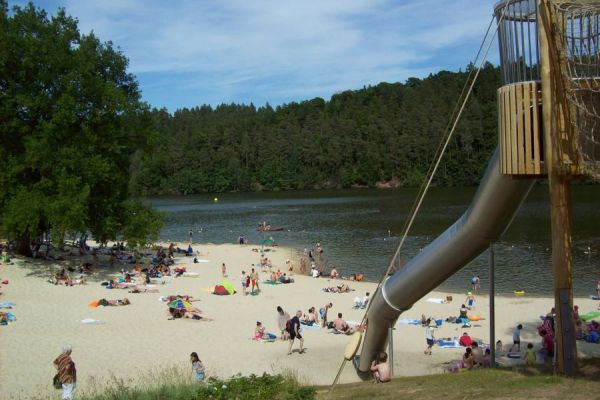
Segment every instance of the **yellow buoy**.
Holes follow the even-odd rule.
[[[516,295],[525,295],[525,291],[521,290],[515,290],[514,293]]]
[[[218,198],[216,196],[213,200],[215,203],[218,202]]]

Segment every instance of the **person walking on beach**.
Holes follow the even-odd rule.
[[[434,337],[433,330],[430,325],[431,323],[431,318],[428,318],[426,322],[425,331],[425,332],[427,347],[424,352],[424,354],[431,355],[432,353],[432,347],[434,343]]]
[[[299,331],[300,327],[300,316],[302,315],[302,311],[298,310],[295,315],[290,321],[289,328],[289,332],[288,330],[290,336],[289,340],[288,355],[292,355],[292,346],[295,338],[299,338],[299,354],[303,354],[304,352],[303,344],[305,339],[301,336]]]
[[[242,271],[240,281],[241,281],[242,291],[242,292],[244,296],[248,294],[246,293],[247,283],[247,277],[245,271]]]
[[[205,378],[205,370],[203,365],[196,352],[192,352],[190,356],[191,361],[192,365],[192,371],[193,371],[196,382],[203,382]]]
[[[289,313],[284,311],[281,306],[277,306],[277,313],[278,311],[277,320],[277,324],[281,333],[281,339],[283,340],[287,340],[289,334],[287,329],[286,328],[287,323],[290,319],[290,317]]]
[[[478,291],[480,287],[480,279],[478,275],[476,275],[472,277],[471,281],[472,287],[472,291],[476,293],[478,293]]]
[[[260,290],[258,280],[259,279],[258,272],[256,272],[254,268],[252,268],[250,276],[251,282],[251,292],[252,294],[256,293],[256,294],[260,293]],[[255,290],[256,287],[256,292]]]
[[[474,303],[475,299],[473,294],[471,293],[473,292],[468,292],[467,295],[465,302],[466,306],[467,309],[470,310],[474,307]]]
[[[225,263],[222,263],[221,269],[222,275],[223,277],[227,277],[227,269]]]
[[[517,350],[517,352],[520,352],[520,337],[521,331],[523,327],[520,323],[516,328],[513,333],[513,344],[508,352],[512,352],[515,346],[516,346]]]
[[[65,345],[62,352],[53,362],[58,371],[57,374],[58,382],[60,382],[62,387],[62,400],[69,400],[73,399],[76,383],[76,371],[75,364],[70,356],[72,351],[71,345]]]

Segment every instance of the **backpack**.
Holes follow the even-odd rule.
[[[285,330],[289,332],[290,332],[291,328],[291,319],[289,319],[286,321]]]

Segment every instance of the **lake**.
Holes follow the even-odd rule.
[[[319,240],[324,248],[324,257],[344,275],[363,272],[368,280],[378,280],[387,267],[400,240],[402,230],[417,195],[416,189],[381,190],[373,189],[356,189],[352,190],[219,194],[217,202],[214,195],[202,195],[179,197],[163,197],[150,199],[156,209],[166,212],[166,223],[160,239],[183,241],[188,239],[190,229],[194,231],[193,242],[232,243],[242,234],[254,245],[264,238],[272,237],[277,244],[298,249],[311,248]],[[496,290],[500,293],[511,293],[516,289],[523,289],[529,294],[552,295],[550,217],[547,186],[539,184],[532,191],[503,237],[495,244],[496,276]],[[597,207],[600,202],[600,186],[575,186],[573,190],[573,228],[574,290],[577,295],[595,294],[595,283],[600,277],[599,257],[600,253],[600,213]],[[409,260],[457,219],[468,207],[476,188],[432,188],[429,193],[401,252],[401,258],[405,262]],[[440,288],[455,291],[467,291],[473,273],[481,277],[483,290],[488,283],[489,253],[486,251],[443,284]],[[274,227],[284,227],[284,231],[262,234],[255,229],[261,221],[266,221]]]

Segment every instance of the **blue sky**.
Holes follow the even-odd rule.
[[[103,41],[112,41],[130,60],[129,70],[137,76],[145,101],[158,108],[165,107],[170,111],[204,104],[247,103],[277,105],[319,97],[327,99],[337,92],[385,82],[403,82],[409,77],[425,77],[442,69],[456,71],[473,60],[490,20],[496,0],[346,0],[334,1],[230,0],[226,1],[190,0],[36,0],[33,4],[53,14],[59,6],[78,19],[81,32],[88,33],[92,31]],[[491,61],[497,64],[497,44],[494,44]],[[9,5],[25,5],[25,1],[9,0]]]

